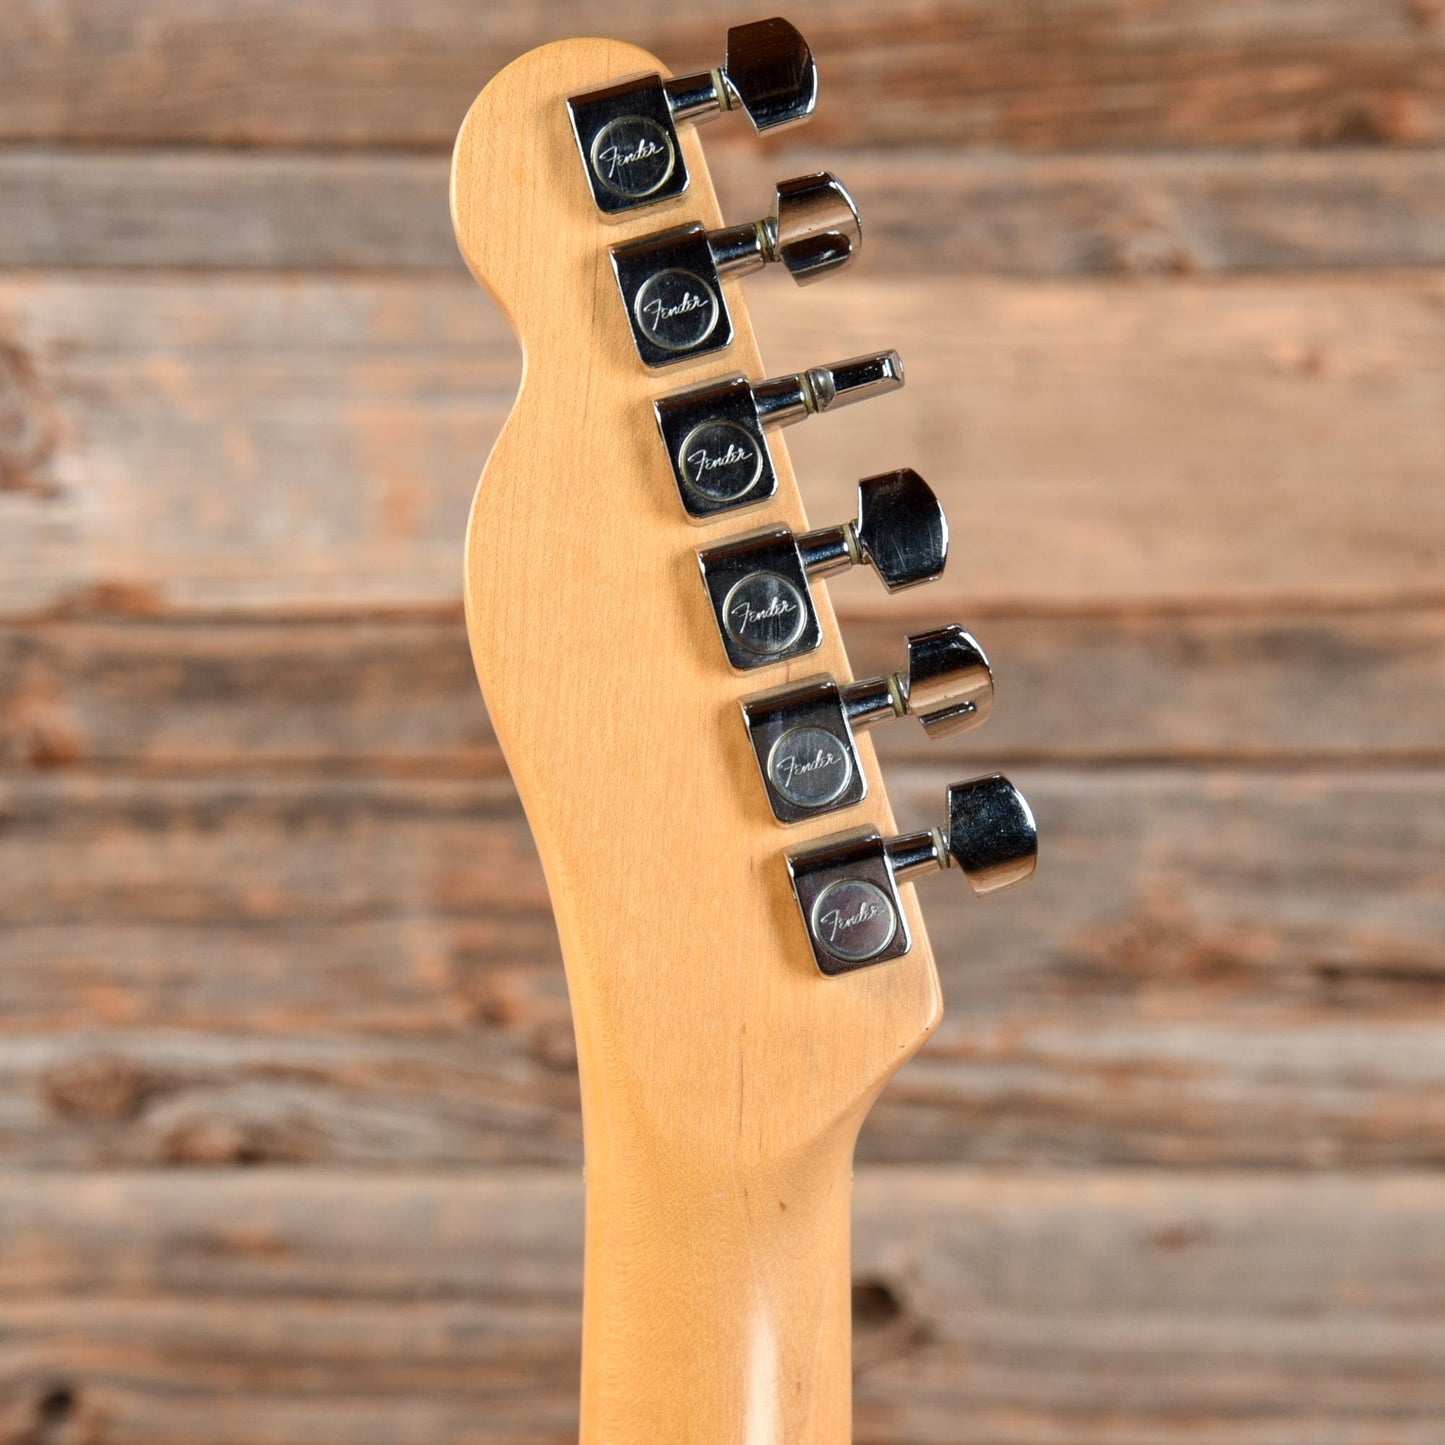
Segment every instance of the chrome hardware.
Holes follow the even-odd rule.
[[[947,792],[948,827],[883,839],[872,827],[841,835],[787,855],[789,874],[818,968],[830,977],[904,956],[912,945],[897,886],[929,872],[958,866],[975,894],[984,896],[1025,880],[1034,872],[1037,858],[1037,832],[1033,814],[1022,794],[1002,775],[994,775],[951,785]]]
[[[864,561],[872,565],[890,592],[936,579],[942,573],[947,557],[948,531],[941,505],[924,479],[909,468],[859,481],[857,519],[841,525],[796,535],[785,527],[767,528],[698,553],[699,563],[728,659],[734,668],[745,671],[811,652],[820,645],[822,636],[808,585],[810,576],[826,576]]]
[[[807,574],[796,536],[786,528],[778,526],[697,554],[728,661],[737,670],[746,671],[816,650],[823,639],[811,598]]]
[[[654,72],[569,98],[567,106],[594,200],[604,215],[618,215],[673,199],[685,192],[689,182],[676,128],[680,123],[702,123],[728,110],[741,110],[760,134],[810,119],[817,102],[818,76],[811,50],[797,30],[784,19],[774,18],[734,27],[727,32],[726,58],[720,68],[667,79]]]
[[[906,671],[895,674],[888,682],[897,684],[902,693],[905,713],[917,717],[931,741],[970,731],[986,722],[991,712],[994,693],[993,675],[988,658],[974,637],[960,626],[953,625],[907,638],[908,659]]]
[[[723,84],[717,87],[717,110],[741,108],[759,133],[798,124],[811,118],[817,103],[818,75],[810,47],[796,29],[780,16],[731,28],[728,33],[726,58],[720,78]],[[675,115],[682,115],[684,96],[700,94],[702,76],[669,79],[665,87],[673,101]],[[710,96],[699,110],[695,100],[686,107],[688,117],[702,120],[714,113]]]
[[[777,483],[765,431],[900,388],[904,384],[903,366],[896,351],[885,351],[813,368],[797,374],[750,383],[739,373],[655,400],[654,411],[683,506],[693,520],[707,520],[726,512],[760,504],[774,497]]]
[[[989,715],[994,691],[990,666],[982,648],[964,628],[954,625],[908,638],[908,668],[893,674],[842,685],[826,675],[743,699],[743,716],[773,815],[785,825],[855,805],[867,796],[867,783],[856,748],[855,730],[909,714],[918,717],[930,738],[946,737],[980,725]]]
[[[709,233],[709,242],[721,276],[745,276],[774,261],[784,265],[798,284],[809,284],[852,261],[862,241],[861,219],[852,198],[838,180],[825,171],[776,183],[772,213],[762,220]]]
[[[890,592],[935,580],[942,574],[947,558],[949,536],[946,516],[932,489],[915,470],[901,469],[859,481],[857,520],[837,527],[810,532],[798,540],[811,575],[828,575],[863,560],[873,566]]]
[[[612,249],[613,266],[639,355],[649,367],[660,367],[726,348],[734,333],[721,288],[722,278],[742,276],[773,262],[782,262],[800,285],[811,282],[852,261],[861,243],[861,222],[850,196],[838,181],[825,172],[778,183],[772,215],[764,219],[709,232],[696,222]]]

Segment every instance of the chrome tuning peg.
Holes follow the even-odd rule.
[[[722,291],[721,278],[743,276],[772,263],[782,263],[799,284],[808,284],[852,261],[861,243],[861,221],[853,201],[841,183],[826,172],[779,182],[769,217],[709,232],[696,223],[653,235],[612,249],[612,262],[639,355],[649,367],[661,367],[725,348],[732,342],[733,330]]]
[[[901,388],[904,383],[903,365],[896,351],[884,351],[812,368],[793,375],[751,383],[739,373],[654,400],[654,411],[683,506],[692,519],[704,521],[729,511],[757,505],[772,498],[778,487],[765,431]]]
[[[874,567],[889,592],[937,579],[947,558],[948,530],[942,507],[929,485],[909,468],[860,480],[856,521],[797,535],[785,527],[768,528],[698,552],[699,563],[729,663],[744,672],[811,652],[821,644],[821,632],[807,579],[829,575],[865,561]]]
[[[811,49],[798,31],[784,19],[774,18],[733,27],[727,33],[726,58],[720,68],[666,79],[654,72],[568,98],[568,108],[594,200],[604,215],[618,215],[673,199],[685,192],[689,182],[676,127],[684,122],[701,123],[729,110],[741,110],[759,133],[806,121],[814,113],[819,81]]]
[[[908,667],[892,674],[842,685],[826,675],[743,699],[743,716],[773,815],[788,825],[857,804],[867,796],[867,782],[857,753],[856,730],[908,714],[918,717],[930,739],[950,736],[983,724],[990,713],[994,684],[988,659],[975,639],[962,627],[953,625],[907,638]]]
[[[704,120],[727,109],[741,109],[759,133],[788,127],[810,119],[817,104],[818,73],[811,49],[797,29],[780,16],[730,28],[720,86],[715,72],[681,77],[665,82],[675,117]]]
[[[947,794],[948,820],[946,828],[884,838],[873,828],[838,836],[787,855],[789,874],[818,968],[826,975],[837,975],[906,955],[912,942],[897,886],[929,872],[958,866],[975,894],[986,895],[1026,880],[1034,871],[1037,858],[1037,831],[1032,811],[1021,793],[1002,775],[994,775],[951,785]]]

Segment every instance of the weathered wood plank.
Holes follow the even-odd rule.
[[[502,766],[479,696],[459,613],[364,616],[349,618],[210,622],[167,618],[53,620],[22,627],[0,625],[0,760],[19,766],[202,771],[283,766],[485,772]],[[1000,761],[1176,760],[1445,762],[1445,611],[1384,611],[1193,615],[967,616],[996,662],[1001,701],[979,745]],[[926,593],[899,598],[889,621],[844,616],[851,658],[860,675],[890,671],[900,662],[900,636],[939,620]],[[934,763],[938,756],[917,727],[904,724],[873,733],[886,758]]]
[[[856,192],[869,233],[869,265],[877,274],[1184,275],[1439,265],[1445,207],[1437,197],[1445,161],[1438,152],[1191,152],[1102,155],[968,155],[942,150],[836,156],[819,149],[798,157],[797,171],[834,168]],[[766,193],[778,160],[739,149],[721,156],[717,173],[739,199]]]
[[[958,560],[930,600],[942,613],[967,606],[1331,602],[1406,603],[1445,599],[1445,488],[1438,483],[1445,446],[1445,279],[1424,276],[1175,282],[1166,287],[971,281],[837,282],[840,304],[818,304],[818,291],[759,283],[752,307],[777,370],[910,337],[910,385],[897,396],[796,429],[791,443],[815,517],[846,512],[855,475],[909,462],[934,479],[956,521]],[[468,280],[187,279],[8,280],[0,284],[0,383],[14,418],[0,447],[0,519],[10,544],[0,556],[0,613],[120,596],[129,606],[219,609],[455,602],[463,522],[476,474],[513,395],[518,361],[502,321]],[[876,584],[862,575],[840,578],[834,593],[876,616],[891,608]]]
[[[1258,1018],[1239,993],[1192,1007],[1181,986],[1140,987],[1141,999],[1048,1006],[1027,998],[1008,1008],[955,1001],[948,1030],[883,1095],[860,1136],[859,1159],[871,1163],[961,1163],[998,1166],[1439,1170],[1445,1164],[1439,1100],[1445,1083],[1437,980],[1412,987],[1430,1023],[1364,1017],[1332,1023],[1307,1014]],[[581,1165],[575,1066],[559,974],[535,980],[516,968],[476,987],[496,990],[480,1007],[506,1017],[456,1022],[450,1033],[418,1038],[321,1034],[323,1008],[313,1005],[315,1034],[245,1036],[151,1031],[125,1019],[126,1032],[50,1035],[0,1041],[0,1157],[7,1168],[90,1169],[293,1165],[403,1171],[471,1166]],[[279,929],[276,962],[303,969],[307,955]],[[229,940],[205,937],[219,968],[245,961]],[[375,1024],[385,1000],[364,1009],[340,1003],[332,1012]],[[951,958],[946,994],[966,964]],[[343,977],[350,959],[343,951],[333,971]],[[438,999],[429,1012],[442,1017],[448,1000]],[[312,954],[329,939],[312,935]]]
[[[124,267],[299,270],[462,270],[446,205],[449,158],[439,155],[209,151],[74,152],[61,148],[0,149],[0,193],[7,201],[0,213],[0,267]]]
[[[1195,274],[1445,265],[1445,154],[1438,151],[1204,152],[1116,155],[972,155],[942,149],[840,154],[818,147],[760,148],[720,138],[708,148],[714,176],[737,215],[759,205],[776,176],[836,168],[859,199],[868,226],[868,267],[874,276],[925,274]],[[447,161],[445,156],[222,151],[72,152],[61,149],[0,149],[0,267],[461,271],[446,209]]]
[[[1445,1407],[1445,1184],[1424,1178],[1300,1179],[1267,1174],[1157,1177],[1122,1174],[1052,1175],[870,1169],[855,1182],[857,1439],[894,1445],[1028,1445],[1063,1439],[1094,1445],[1269,1441],[1284,1445],[1427,1445]],[[7,1326],[0,1401],[11,1441],[46,1418],[102,1445],[259,1445],[568,1440],[574,1427],[580,1270],[580,1181],[551,1173],[377,1179],[280,1173],[185,1178],[12,1176],[0,1181],[0,1306]]]
[[[827,90],[811,134],[818,142],[1058,148],[1431,141],[1445,135],[1445,45],[1437,9],[1423,0],[1312,0],[1223,0],[1209,6],[1175,0],[1140,7],[1125,0],[1056,0],[1023,7],[1005,0],[945,0],[890,9],[870,0],[797,0],[788,10],[816,47]],[[635,0],[536,0],[500,7],[433,0],[357,13],[342,4],[293,5],[281,0],[152,0],[142,9],[94,3],[74,12],[34,5],[8,6],[0,17],[0,140],[447,147],[470,100],[494,71],[534,44],[568,35],[604,33],[641,43],[677,70],[719,62],[723,25],[714,13]]]
[[[50,768],[74,764],[195,769],[286,765],[427,767],[471,771],[502,767],[472,667],[460,610],[435,615],[209,623],[156,619],[56,621],[0,629],[0,759]]]
[[[0,803],[0,911],[8,920],[0,985],[0,1155],[8,1164],[64,1167],[248,1160],[404,1167],[577,1160],[576,1086],[565,995],[542,884],[521,817],[506,782],[250,780],[142,783],[62,776],[5,784]],[[952,879],[934,880],[926,904],[951,1011],[935,1041],[885,1094],[864,1137],[863,1158],[893,1161],[1439,1166],[1445,1159],[1445,774],[1019,769],[1049,844],[1029,894],[977,903]],[[945,779],[989,766],[976,752],[926,769],[893,769],[889,790],[905,824],[932,820]]]

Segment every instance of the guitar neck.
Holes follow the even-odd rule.
[[[956,865],[981,893],[1032,870],[1033,818],[1003,778],[950,787],[947,828],[898,835],[867,728],[907,714],[940,738],[983,721],[993,689],[986,656],[957,624],[907,638],[902,671],[855,680],[823,579],[846,566],[869,566],[889,592],[937,578],[947,558],[947,522],[928,483],[907,467],[861,478],[854,518],[810,531],[779,425],[902,385],[892,349],[768,380],[748,317],[742,278],[768,264],[810,282],[851,262],[862,240],[857,208],[839,181],[823,172],[778,182],[768,217],[724,226],[693,118],[742,106],[759,127],[811,110],[815,77],[807,44],[784,20],[731,30],[726,71],[671,78],[647,52],[609,40],[556,41],[513,62],[477,98],[457,138],[452,210],[462,254],[517,330],[526,358],[523,385],[479,484],[468,529],[465,598],[476,669],[547,874],[567,976],[581,1076],[588,1193],[581,1437],[585,1445],[845,1445],[850,1437],[849,1203],[852,1148],[867,1108],[939,1020],[938,976],[911,881],[926,871]]]
[[[795,1160],[744,1173],[719,1160],[713,1168],[685,1169],[638,1142],[623,1150],[589,1149],[581,1445],[717,1445],[845,1445],[850,1437],[850,1303],[849,1244],[852,1129],[831,1148],[812,1147]]]

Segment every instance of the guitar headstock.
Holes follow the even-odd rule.
[[[779,426],[901,385],[902,368],[891,350],[767,380],[747,312],[742,276],[775,261],[803,282],[830,275],[857,254],[862,230],[848,193],[829,175],[786,180],[743,224],[723,222],[696,122],[738,108],[762,128],[807,117],[817,90],[811,54],[791,26],[772,20],[733,31],[721,69],[673,80],[645,51],[609,40],[568,40],[532,51],[497,75],[471,108],[457,141],[452,180],[453,218],[465,260],[511,321],[525,351],[524,383],[480,482],[469,524],[465,582],[468,625],[478,674],[547,874],[566,962],[582,1073],[590,1171],[617,1151],[664,1148],[673,1168],[699,1175],[776,1167],[812,1147],[848,1149],[871,1099],[935,1026],[941,1006],[934,960],[909,878],[956,860],[980,892],[1032,870],[1032,819],[1009,785],[994,779],[955,791],[950,826],[899,839],[866,727],[910,711],[936,736],[961,730],[988,715],[988,660],[960,627],[900,640],[899,673],[855,683],[823,578],[841,566],[870,565],[890,589],[936,577],[946,559],[947,525],[927,484],[907,469],[862,481],[858,515],[810,530]]]

